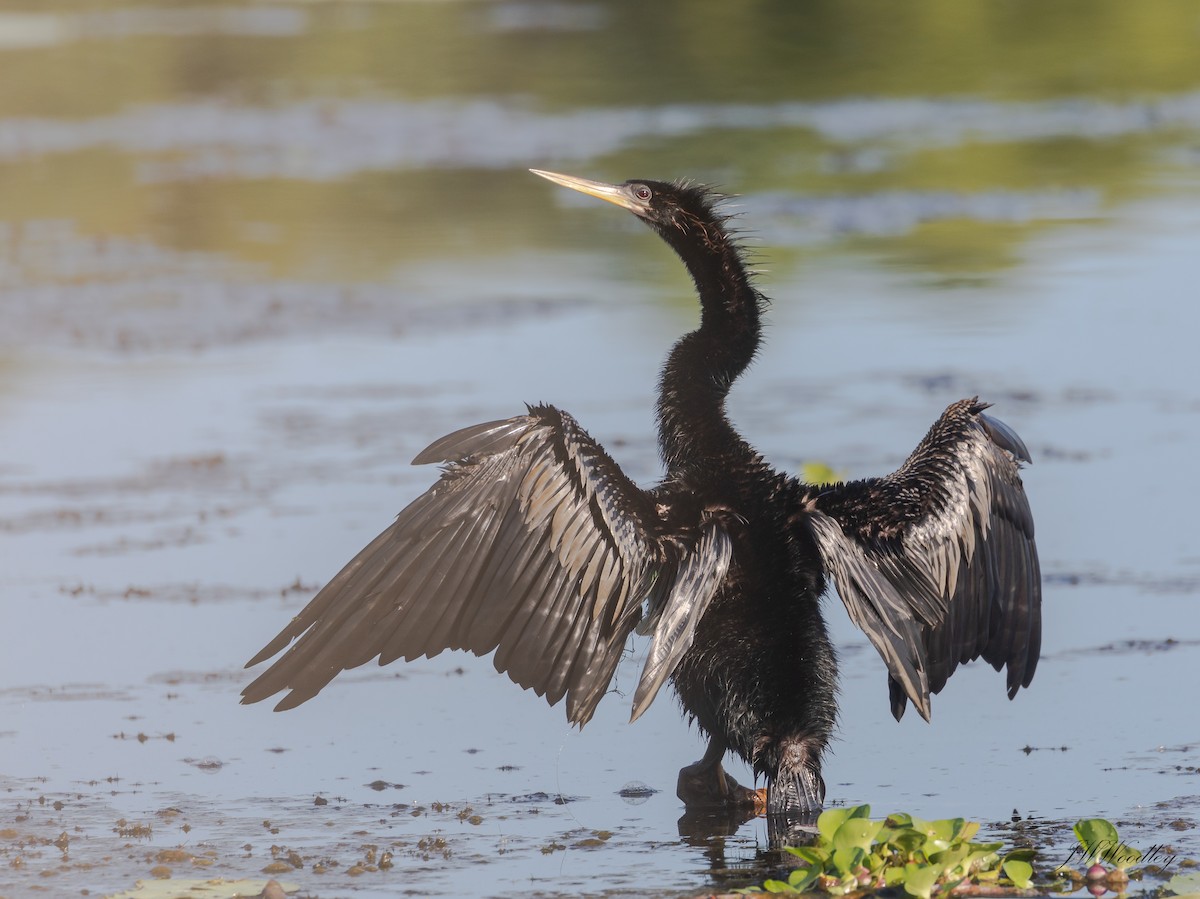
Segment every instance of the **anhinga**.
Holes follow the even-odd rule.
[[[727,392],[758,351],[764,297],[754,286],[713,191],[691,184],[636,180],[614,185],[534,170],[553,182],[617,204],[643,220],[680,256],[695,282],[701,305],[701,326],[677,341],[662,371],[657,411],[664,480],[649,491],[637,487],[569,414],[549,405],[532,406],[525,415],[466,428],[434,442],[413,461],[444,465],[440,479],[351,561],[248,665],[255,665],[298,641],[242,692],[247,704],[290,689],[276,709],[292,708],[313,697],[340,672],[378,658],[380,665],[456,649],[494,655],[495,668],[555,704],[565,697],[568,721],[581,726],[590,719],[635,628],[652,639],[633,701],[633,719],[644,712],[667,679],[710,741],[702,760],[680,771],[679,794],[689,805],[746,803],[752,793],[725,776],[720,760],[731,749],[766,780],[768,814],[807,815],[823,804],[822,757],[835,721],[836,660],[818,604],[830,576],[854,623],[864,631],[887,664],[892,712],[898,720],[911,700],[923,718],[957,665],[980,657],[1007,673],[1008,696],[1031,683],[1039,656],[1041,588],[1032,517],[1017,469],[1029,454],[1020,437],[972,398],[950,405],[898,471],[882,477],[819,487],[773,469],[733,428],[724,410]]]

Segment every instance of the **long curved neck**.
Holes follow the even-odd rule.
[[[760,314],[766,299],[751,285],[738,245],[725,231],[697,221],[694,232],[669,232],[661,234],[683,260],[696,285],[701,305],[701,327],[683,336],[674,346],[661,375],[658,408],[660,448],[669,474],[703,465],[714,457],[750,451],[726,417],[725,401],[732,384],[751,362],[760,344]]]

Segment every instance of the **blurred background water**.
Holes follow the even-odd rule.
[[[512,2],[0,3],[0,802],[0,894],[126,890],[181,845],[194,860],[172,863],[174,876],[257,876],[282,846],[304,861],[286,878],[323,895],[699,892],[753,877],[765,828],[753,821],[726,835],[680,833],[674,773],[703,750],[670,699],[627,727],[631,662],[584,733],[470,656],[344,674],[316,700],[285,716],[237,705],[243,662],[435,475],[406,462],[441,433],[546,400],[569,410],[644,484],[657,476],[652,410],[655,374],[671,342],[697,320],[691,286],[674,256],[630,216],[532,179],[529,165],[609,180],[690,177],[730,192],[772,306],[766,348],[730,402],[745,435],[784,469],[819,461],[852,478],[894,469],[948,401],[978,392],[1027,440],[1036,463],[1026,472],[1046,578],[1044,659],[1031,689],[1007,703],[1001,678],[979,665],[960,671],[934,705],[933,723],[890,720],[883,666],[831,596],[825,606],[843,653],[842,724],[827,770],[830,800],[985,820],[1115,818],[1138,845],[1175,841],[1194,855],[1200,806],[1200,630],[1195,463],[1200,404],[1195,361],[1200,203],[1200,3],[1036,2]],[[617,795],[631,782],[660,791],[643,801]],[[394,868],[349,872],[386,850]]]

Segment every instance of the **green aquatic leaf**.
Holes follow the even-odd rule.
[[[891,857],[891,853],[883,854],[887,851],[882,847],[877,846],[877,851],[868,854],[863,861],[863,865],[873,874],[880,872],[887,866]]]
[[[1142,853],[1138,850],[1123,843],[1119,843],[1115,848],[1104,854],[1105,860],[1118,869],[1123,871],[1130,866],[1136,863],[1142,859]]]
[[[1033,868],[1027,861],[1016,859],[1006,858],[1002,865],[1005,876],[1018,888],[1027,889],[1031,887]]]
[[[838,470],[823,462],[815,460],[811,460],[803,463],[800,468],[800,479],[814,486],[820,486],[838,483],[846,479],[845,472]]]
[[[1098,818],[1080,820],[1074,826],[1073,830],[1080,845],[1086,854],[1085,865],[1091,865],[1096,863],[1106,851],[1115,850],[1120,843],[1116,828],[1107,820]]]
[[[840,896],[860,890],[857,876],[853,874],[845,874],[838,878],[836,882],[826,887],[826,889],[831,895]]]
[[[962,817],[958,818],[941,820],[934,822],[940,833],[945,835],[944,838],[950,841],[959,840],[967,822]]]
[[[888,826],[885,819],[874,840],[881,846],[885,846],[890,843],[891,839],[901,832],[899,829]]]
[[[1000,862],[996,851],[1003,846],[999,843],[994,844],[987,844],[981,847],[977,844],[972,844],[972,849],[966,861],[967,871],[972,873],[994,867]]]
[[[805,846],[801,847],[786,847],[785,851],[800,859],[807,865],[815,867],[819,870],[823,870],[826,866],[829,859],[829,852],[816,846]]]
[[[894,836],[889,839],[889,844],[905,855],[912,854],[923,847],[927,839],[924,833],[911,829],[897,832]]]
[[[788,883],[792,890],[799,892],[806,892],[810,890],[815,883],[821,872],[815,867],[809,867],[794,869],[789,876]]]
[[[1074,832],[1086,855],[1085,865],[1090,865],[1102,861],[1122,870],[1142,859],[1142,853],[1121,841],[1114,825],[1104,819],[1082,819],[1074,825]]]
[[[960,818],[953,819],[943,819],[930,822],[930,830],[925,832],[931,839],[937,850],[948,848],[957,838],[965,823],[964,819]]]
[[[947,872],[953,876],[960,877],[967,872],[967,859],[970,853],[970,846],[959,843],[945,850],[936,853],[929,858],[931,862],[942,865]]]
[[[866,855],[865,850],[861,847],[853,846],[844,848],[835,849],[831,859],[834,870],[840,876],[856,873]]]
[[[904,867],[905,875],[903,884],[907,893],[920,899],[930,899],[930,895],[943,871],[942,866],[933,864],[927,865],[921,865],[910,863]]]
[[[864,817],[847,819],[837,830],[832,840],[835,850],[856,847],[862,848],[864,851],[869,850],[883,826],[882,822],[876,822]]]
[[[822,812],[817,821],[817,825],[820,836],[823,840],[832,843],[836,831],[848,820],[855,818],[869,818],[870,810],[869,804],[855,807],[833,808]]]
[[[932,821],[921,819],[914,816],[912,820],[912,826],[915,831],[924,835],[927,843],[926,852],[934,852],[948,848],[953,839],[957,827],[961,826],[963,819],[955,819]]]
[[[1200,872],[1177,873],[1165,883],[1165,888],[1180,897],[1200,896]]]

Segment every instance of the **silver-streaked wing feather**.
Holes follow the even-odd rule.
[[[716,517],[705,521],[696,550],[685,557],[667,598],[652,615],[653,635],[635,694],[630,720],[634,721],[644,713],[693,642],[696,626],[725,579],[732,556],[732,542]]]
[[[461,648],[483,656],[495,650],[495,668],[554,704],[566,696],[568,720],[581,726],[589,720],[607,688],[628,636],[641,617],[641,604],[674,580],[676,561],[664,552],[653,502],[567,414],[546,406],[531,408],[528,415],[466,428],[437,441],[415,458],[416,463],[445,462],[441,480],[401,512],[395,522],[346,565],[248,666],[259,663],[297,641],[243,692],[243,702],[255,702],[284,690],[291,690],[275,708],[290,709],[315,695],[341,671],[379,657],[380,664]]]
[[[899,470],[885,477],[808,490],[801,519],[809,526],[839,593],[855,623],[865,632],[887,662],[893,715],[900,717],[910,699],[924,718],[930,717],[929,696],[939,692],[958,665],[982,656],[998,670],[1006,666],[1009,698],[1032,680],[1040,652],[1041,616],[1041,583],[1032,516],[1019,474],[1019,463],[1029,461],[1028,450],[1012,428],[982,412],[988,406],[972,399],[951,404]]]
[[[860,545],[845,534],[837,520],[814,510],[809,515],[808,521],[824,560],[854,624],[866,634],[887,665],[891,679],[900,684],[908,696],[912,697],[923,717],[929,718],[929,684],[926,659],[919,619],[907,594],[880,570],[882,566]]]

